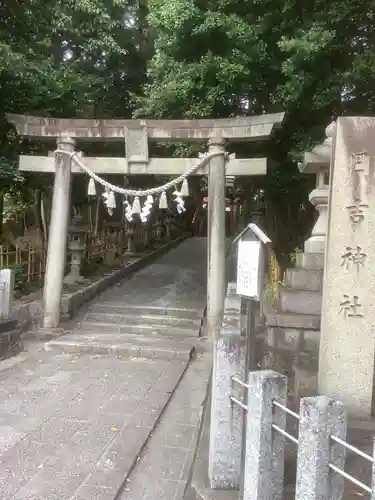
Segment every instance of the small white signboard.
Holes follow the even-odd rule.
[[[261,241],[239,241],[238,243],[237,270],[237,294],[240,295],[251,298],[259,299],[259,272],[261,253]]]
[[[233,241],[232,244],[237,244],[237,294],[257,301],[261,301],[263,293],[264,267],[264,250],[271,242],[267,235],[254,223],[250,223]]]

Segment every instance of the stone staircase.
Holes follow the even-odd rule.
[[[276,309],[266,312],[266,320],[268,339],[268,345],[272,348],[285,348],[298,351],[311,350],[315,351],[318,347],[321,315],[322,290],[324,259],[324,254],[303,252],[297,256],[296,267],[287,269],[284,283],[279,288]]]
[[[46,346],[47,350],[52,350],[62,352],[90,352],[94,354],[107,354],[111,352],[119,356],[136,356],[154,359],[186,359],[191,356],[200,340],[200,333],[202,321],[196,310],[188,309],[163,309],[139,306],[125,306],[120,303],[106,302],[93,305],[86,314],[83,319],[72,332],[49,342]]]
[[[122,333],[134,333],[157,334],[169,336],[180,335],[190,335],[195,337],[201,326],[201,319],[197,318],[197,311],[186,309],[162,309],[149,307],[135,306],[129,307],[117,304],[109,303],[95,304],[85,316],[84,320],[80,324],[81,330],[99,331],[100,327],[108,333],[119,330]]]
[[[147,268],[140,270],[129,278],[105,292],[92,303],[81,319],[72,330],[45,344],[45,350],[72,353],[110,354],[120,357],[138,357],[154,359],[172,359],[189,360],[194,351],[202,349],[201,331],[206,301],[206,239],[190,238],[157,260]]]

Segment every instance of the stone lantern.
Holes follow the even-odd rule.
[[[332,153],[332,140],[335,130],[335,122],[333,122],[325,129],[326,138],[323,143],[313,148],[311,152],[305,153],[303,162],[298,165],[301,172],[305,174],[316,174],[316,187],[310,194],[309,199],[312,205],[315,207],[319,214],[316,222],[312,230],[310,238],[305,242],[304,249],[306,253],[320,254],[324,254],[327,233],[328,221],[329,176],[329,172]]]
[[[128,222],[126,231],[127,241],[127,249],[126,254],[130,255],[134,254],[136,250],[135,245],[135,244],[136,222],[132,221]]]
[[[81,268],[82,262],[86,248],[86,242],[87,226],[84,222],[84,218],[81,216],[73,216],[71,224],[69,228],[69,236],[70,234],[68,248],[71,255],[70,266],[70,272],[64,279],[64,283],[68,285],[72,285],[84,283],[85,279],[81,275]]]
[[[156,240],[159,241],[163,238],[164,234],[164,226],[162,222],[161,217],[159,216],[156,223]]]
[[[250,217],[252,222],[258,224],[256,225],[262,226],[263,218],[264,218],[265,210],[264,200],[262,198],[258,198],[252,207],[250,214]]]
[[[167,240],[171,238],[171,224],[172,218],[170,214],[167,214],[165,217],[165,226]]]
[[[178,231],[178,221],[177,221],[175,216],[172,216],[170,220],[170,232],[172,239],[177,235]]]

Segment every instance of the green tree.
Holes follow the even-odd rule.
[[[104,117],[131,116],[131,93],[138,90],[145,77],[145,60],[148,45],[144,30],[146,8],[136,0],[15,0],[11,2],[2,2],[0,13],[0,201],[10,189],[14,190],[39,188],[37,176],[29,177],[26,182],[16,169],[18,153],[46,152],[42,145],[20,140],[6,121],[6,113],[21,113],[43,116],[74,117]]]
[[[198,118],[203,117],[226,117],[286,111],[286,119],[282,129],[263,150],[249,145],[242,146],[238,154],[266,154],[279,165],[264,179],[242,181],[239,186],[253,197],[260,194],[264,197],[267,214],[266,222],[279,256],[282,260],[298,245],[302,243],[312,223],[313,212],[306,199],[314,180],[301,176],[295,164],[302,152],[322,138],[326,126],[333,117],[347,113],[366,114],[374,110],[374,94],[372,87],[374,72],[374,4],[368,0],[363,1],[333,0],[307,3],[301,0],[283,0],[278,2],[267,0],[248,2],[241,0],[150,0],[148,21],[154,38],[154,55],[148,67],[148,80],[142,96],[137,97],[137,116]]]

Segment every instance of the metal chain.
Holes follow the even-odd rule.
[[[122,188],[112,184],[97,175],[86,166],[81,161],[77,156],[77,152],[70,152],[57,149],[54,153],[55,155],[59,154],[63,154],[68,156],[75,161],[80,168],[95,181],[102,185],[104,187],[109,190],[125,196],[136,196],[140,197],[150,195],[156,195],[168,190],[173,187],[182,182],[190,175],[192,174],[201,167],[209,160],[214,157],[224,155],[227,161],[229,156],[227,152],[221,151],[206,153],[198,162],[198,163],[175,179],[161,186],[144,190],[135,190]]]

